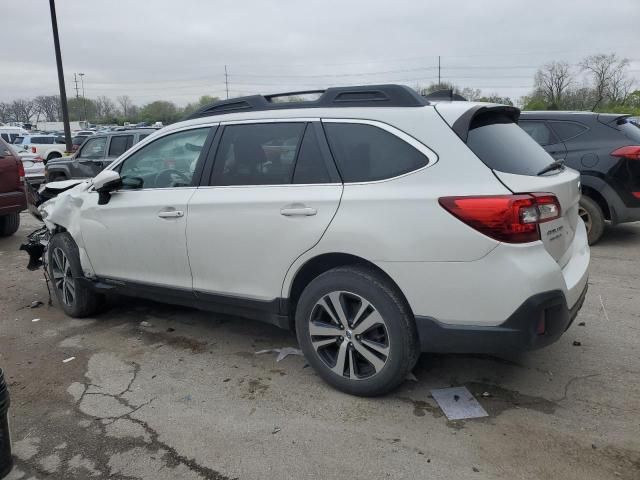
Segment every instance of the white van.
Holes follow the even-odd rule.
[[[28,135],[29,133],[28,131],[21,127],[0,125],[0,137],[6,141],[7,143],[12,144],[16,137],[21,136]]]

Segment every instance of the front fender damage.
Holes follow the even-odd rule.
[[[45,226],[29,234],[27,242],[19,248],[28,252],[31,258],[27,267],[32,270],[40,267],[46,260],[46,251],[49,239],[58,232],[66,231],[70,234],[78,246],[81,264],[86,277],[94,276],[93,270],[86,253],[80,227],[80,214],[87,190],[91,187],[91,181],[72,181],[52,182],[43,186],[38,193],[40,200],[44,201],[37,206],[37,210]]]

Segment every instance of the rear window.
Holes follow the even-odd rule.
[[[622,131],[629,139],[640,144],[640,126],[627,118],[622,119],[618,120],[617,125],[618,130]]]
[[[362,182],[375,181],[395,177],[422,168],[428,164],[428,158],[402,139],[378,127],[364,124],[338,123],[326,122],[324,127],[330,148],[344,182]]]
[[[468,147],[491,169],[507,173],[522,175],[530,175],[534,176],[553,161],[549,154],[507,115],[491,114],[479,114],[472,122],[467,141]]]
[[[550,123],[553,129],[560,139],[562,141],[566,141],[575,137],[585,132],[588,128],[581,124],[572,122],[564,121],[551,121]]]

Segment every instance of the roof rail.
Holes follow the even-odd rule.
[[[334,87],[323,90],[312,90],[264,95],[256,95],[234,98],[215,102],[206,106],[187,116],[185,120],[236,112],[307,108],[354,107],[416,107],[428,105],[429,101],[408,87],[403,85],[388,84],[384,85],[350,86],[346,87]],[[308,95],[309,94],[321,94],[316,100],[305,101],[275,102],[275,98]]]
[[[453,89],[442,89],[444,90],[439,90],[429,93],[423,96],[428,100],[437,101],[467,101],[467,99],[461,95],[453,91]]]

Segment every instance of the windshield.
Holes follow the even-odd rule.
[[[468,147],[491,169],[507,173],[534,176],[544,168],[553,162],[553,158],[518,125],[505,115],[495,115],[474,120],[469,131],[467,143]]]

